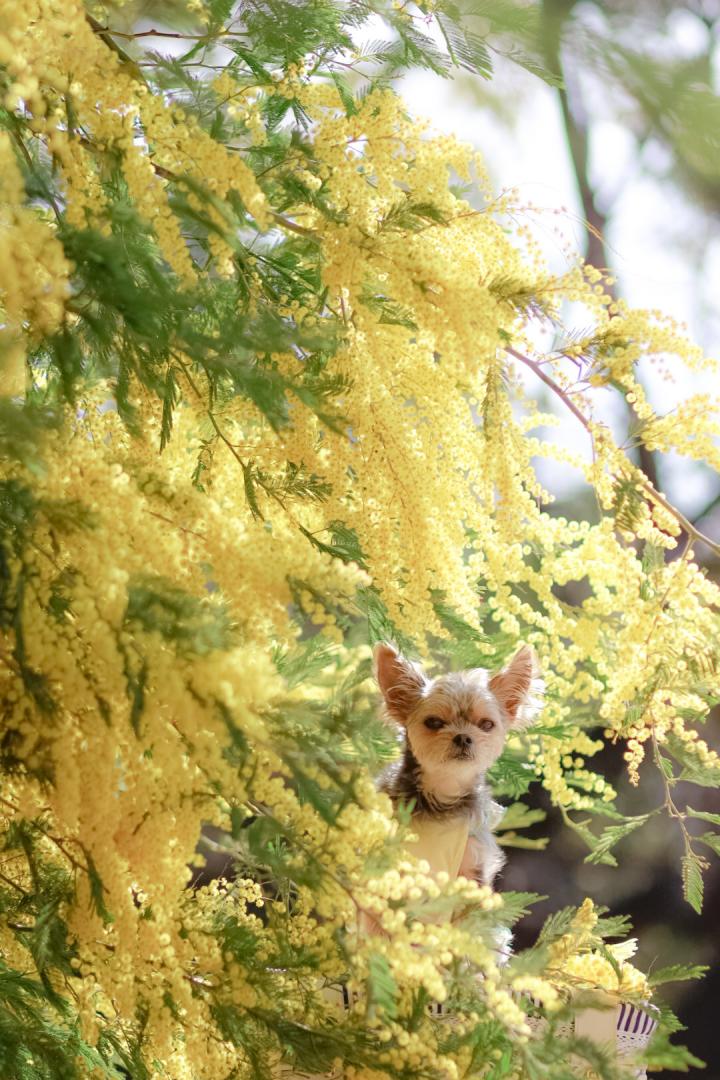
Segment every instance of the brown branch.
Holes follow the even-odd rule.
[[[543,40],[547,65],[559,81],[557,91],[568,148],[585,220],[586,234],[586,262],[600,270],[607,270],[608,262],[603,234],[607,223],[607,215],[597,207],[594,190],[590,182],[588,169],[589,141],[588,123],[578,85],[572,70],[562,63],[562,37],[565,26],[575,5],[575,0],[543,0]]]
[[[158,37],[176,39],[199,41],[206,41],[209,43],[217,37],[230,35],[239,36],[229,29],[225,28],[212,35],[208,34],[197,35],[151,29],[134,33],[124,32],[107,26],[100,28],[102,32],[112,36],[130,40],[147,37]]]
[[[520,353],[512,347],[507,346],[505,351],[524,364],[534,372],[538,378],[546,384],[564,403],[592,436],[590,421],[575,404],[565,390],[545,373],[539,363]]]
[[[205,535],[198,532],[190,528],[181,525],[172,519],[161,514],[155,511],[149,510],[148,512],[150,515],[171,525],[183,532],[197,537],[203,540],[207,539]]]
[[[280,225],[288,230],[310,239],[319,240],[318,234],[312,230],[305,227],[293,221],[281,213],[271,212],[272,218]]]
[[[77,861],[71,853],[67,851],[64,845],[64,841],[53,835],[35,821],[34,823],[40,833],[56,845],[74,867],[87,873],[87,868]],[[7,806],[16,816],[20,810],[7,798],[0,796],[0,802]],[[79,841],[73,841],[79,843]]]
[[[23,897],[28,895],[25,889],[24,889],[4,873],[0,872],[0,879],[6,882],[10,886],[18,891]]]
[[[505,351],[530,369],[557,396],[579,421],[588,432],[594,450],[594,442],[591,422],[576,405],[565,390],[543,370],[540,364],[509,346]],[[640,470],[642,478],[641,484],[648,498],[653,502],[662,507],[675,518],[687,535],[704,544],[715,554],[720,556],[720,545],[699,530],[675,507],[658,491],[644,473]]]

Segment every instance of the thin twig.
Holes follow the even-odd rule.
[[[720,556],[720,545],[699,530],[655,488],[640,469],[640,483],[649,499],[663,508],[675,518],[687,535],[704,544],[715,554]],[[542,369],[538,363],[515,349],[508,346],[505,351],[533,371],[539,379],[549,387],[555,395],[561,399],[566,406],[587,430],[594,445],[592,426],[590,421],[575,404],[565,390]]]
[[[4,873],[0,872],[0,878],[4,881],[10,886],[20,892],[21,895],[24,896],[28,895],[26,891],[19,885]]]
[[[679,809],[673,799],[671,791],[670,781],[663,767],[654,725],[651,730],[651,735],[653,747],[653,756],[657,767],[662,777],[665,791],[665,801],[663,805],[670,816],[678,821],[682,834],[686,858],[693,858],[699,860],[701,865],[705,868],[710,864],[692,848],[692,838],[685,825],[687,814]]]
[[[216,33],[197,35],[151,29],[133,33],[125,32],[106,26],[100,29],[107,34],[129,40],[147,37],[153,37],[212,42],[216,37],[229,36],[243,36],[227,28],[222,29]]]
[[[205,408],[207,416],[220,440],[225,444],[242,468],[244,478],[249,485],[252,481],[251,464],[243,460],[235,446],[226,435],[218,423],[213,411],[205,400],[186,366],[176,357],[178,363],[195,395]],[[291,512],[277,493],[267,486],[261,483],[259,485],[268,497],[273,499],[285,513],[295,527],[301,528]]]
[[[512,347],[508,346],[505,351],[531,369],[541,381],[545,383],[564,403],[592,436],[592,432],[589,420],[574,403],[564,389],[544,372],[538,362],[520,353]]]
[[[114,51],[123,63],[131,72],[138,81],[148,85],[135,59],[118,45],[111,35],[111,31],[107,28],[102,26],[97,20],[90,15],[86,13],[86,20],[91,28],[112,51]]]
[[[282,214],[272,211],[271,215],[274,220],[283,227],[304,237],[315,240],[319,239],[318,234],[312,230],[293,221]]]
[[[203,540],[207,539],[205,535],[198,532],[190,528],[181,525],[172,519],[161,514],[155,511],[147,511],[150,515],[171,525],[183,532],[197,537]]]
[[[77,869],[87,872],[87,868],[75,859],[73,855],[68,852],[64,845],[64,841],[53,835],[45,829],[36,821],[34,823],[40,833],[45,837],[55,844],[73,866]],[[19,810],[11,801],[4,797],[0,796],[0,801],[12,810],[14,814],[18,814]]]
[[[291,220],[285,215],[275,212],[271,212],[271,217],[282,227],[308,239],[319,240],[319,234],[310,229]],[[149,157],[150,162],[155,173],[162,178],[169,181],[182,182],[182,176],[158,164]],[[96,154],[100,149],[91,140],[83,136],[79,136],[78,140],[83,147]],[[242,150],[238,147],[233,147],[234,150]]]

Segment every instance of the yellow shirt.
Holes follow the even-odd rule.
[[[435,876],[442,871],[446,872],[451,880],[457,877],[469,837],[469,824],[467,818],[434,818],[417,817],[412,821],[411,830],[419,838],[415,841],[406,841],[407,852],[419,859],[424,859],[429,864],[431,874]]]

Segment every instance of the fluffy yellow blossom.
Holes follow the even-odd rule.
[[[650,993],[646,977],[630,963],[619,961],[617,970],[607,958],[593,951],[568,957],[563,969],[563,977],[571,984],[578,988],[585,987],[607,991],[617,994],[619,998],[636,995],[647,998]]]
[[[0,312],[4,315],[0,339],[4,347],[9,347],[13,337],[23,335],[25,324],[31,324],[34,336],[52,334],[60,325],[64,312],[64,303],[69,293],[69,278],[71,267],[49,221],[25,205],[25,189],[8,134],[0,131],[0,239],[3,255],[0,265]]]

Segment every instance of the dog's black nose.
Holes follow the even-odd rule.
[[[464,749],[469,748],[472,744],[472,735],[459,733],[454,736],[453,741],[456,746]]]

